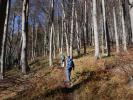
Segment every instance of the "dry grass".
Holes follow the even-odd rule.
[[[131,100],[133,97],[133,90],[132,88],[128,86],[129,76],[132,76],[132,73],[130,65],[132,64],[133,54],[132,50],[129,51],[131,51],[129,55],[122,54],[118,55],[114,53],[109,57],[100,58],[99,60],[95,61],[95,60],[93,56],[94,49],[92,47],[91,49],[87,49],[87,54],[80,57],[76,57],[76,53],[74,53],[75,57],[74,61],[75,63],[75,69],[72,73],[72,78],[73,86],[69,88],[66,87],[64,83],[65,77],[65,69],[59,67],[59,59],[54,60],[54,67],[48,67],[48,60],[38,58],[38,60],[30,63],[31,71],[28,75],[23,75],[20,73],[18,69],[14,69],[7,72],[7,76],[11,76],[9,84],[4,88],[0,86],[0,98],[3,99],[13,99],[17,100],[21,99],[26,100],[32,100],[30,99],[37,100]],[[6,79],[5,82],[9,82],[9,78]],[[81,53],[83,53],[83,50],[81,50]],[[1,86],[2,82],[0,82]],[[12,88],[9,87],[12,86]]]

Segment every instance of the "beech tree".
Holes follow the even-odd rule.
[[[10,10],[11,0],[8,0],[7,3],[6,14],[4,28],[3,39],[2,43],[1,52],[1,57],[0,61],[1,65],[1,78],[2,80],[4,75],[5,61],[5,55],[6,51],[5,53],[6,49],[6,41],[8,29],[8,25],[9,19]]]
[[[124,51],[127,52],[127,35],[125,27],[125,18],[124,14],[125,16],[123,8],[122,1],[120,0],[120,11],[121,9],[120,13],[121,11],[121,16],[122,28],[123,36],[122,34],[123,45]]]
[[[132,35],[132,43],[133,41],[133,0],[129,0],[128,3],[129,1],[129,5],[130,9],[129,7],[130,13],[130,17],[131,23]]]
[[[1,0],[0,3],[0,16],[1,14],[0,19],[0,24],[1,22],[0,27],[0,57],[3,58],[4,54],[3,48],[4,50],[5,48],[4,49],[5,46],[5,39],[6,35],[5,37],[7,30],[7,25],[6,27],[8,20],[8,10],[10,10],[6,8],[9,8],[9,5],[7,6],[7,0]],[[3,79],[4,69],[4,63],[2,58],[1,61],[1,66],[0,79]],[[8,3],[9,4],[9,1]]]
[[[66,16],[64,8],[64,2],[61,3],[62,9],[62,15],[63,13],[62,17],[63,25],[65,38],[66,44],[67,56],[71,55],[70,54],[69,46],[68,39],[68,35],[66,31],[67,31],[67,30],[66,26],[67,28],[66,21],[65,20]]]
[[[119,49],[119,40],[117,28],[116,15],[115,8],[113,8],[113,12],[114,20],[114,28],[115,34],[116,46],[116,52],[119,53],[120,52]]]
[[[21,57],[21,63],[22,73],[26,74],[27,72],[28,70],[29,72],[29,68],[27,58],[27,48],[28,36],[27,38],[28,34],[28,16],[29,4],[29,0],[23,0],[23,4],[22,17],[22,42]]]
[[[98,33],[97,20],[97,9],[96,11],[97,7],[96,4],[96,0],[93,0],[93,25],[94,31],[95,45],[95,58],[98,59],[100,55],[99,54],[99,44]]]
[[[6,11],[7,0],[0,0],[0,16],[1,14],[0,19],[0,24],[1,22],[0,27],[0,55],[1,53],[1,49],[3,37],[4,25],[5,21]]]
[[[53,50],[53,38],[54,26],[54,22],[53,24],[54,20],[54,0],[51,0],[51,10],[52,8],[51,13],[51,23],[50,36],[50,43],[49,56],[49,65],[52,66],[53,64],[53,56],[52,58]]]
[[[84,11],[84,54],[86,54],[86,46],[87,42],[86,44],[87,40],[87,26],[86,28],[87,24],[87,4],[86,0],[85,1],[84,5],[85,4],[84,8],[85,6]]]
[[[74,2],[75,4],[74,0],[72,2],[72,10],[71,23],[71,28],[70,41],[70,56],[73,57],[73,41],[74,29],[74,4],[75,6]]]
[[[101,39],[104,39],[103,42],[103,48],[104,50],[104,42],[105,40],[105,46],[107,50],[107,56],[111,55],[110,54],[110,40],[109,33],[107,31],[107,22],[106,17],[105,4],[105,0],[102,0],[102,6],[103,20],[103,38]],[[106,38],[104,38],[104,37],[105,37]],[[105,51],[103,51],[103,52],[104,52]]]

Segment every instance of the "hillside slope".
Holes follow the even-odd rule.
[[[133,98],[133,90],[132,88],[133,84],[132,80],[129,80],[132,78],[133,64],[133,53],[131,52],[130,51],[130,55],[126,55],[122,54],[117,56],[114,54],[109,57],[106,57],[95,61],[92,54],[90,53],[81,57],[75,57],[74,61],[75,63],[75,69],[72,73],[72,80],[73,86],[69,86],[64,82],[65,80],[65,68],[61,68],[59,65],[59,61],[57,58],[55,61],[55,66],[53,67],[48,67],[48,61],[43,59],[39,59],[35,62],[31,64],[30,63],[31,68],[31,72],[27,75],[22,75],[17,68],[8,71],[7,76],[3,81],[0,81],[0,99],[19,100],[111,100],[109,99],[117,100],[121,100],[119,99],[125,100]]]

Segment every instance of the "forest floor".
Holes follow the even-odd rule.
[[[0,80],[0,100],[132,100],[133,98],[133,83],[132,79],[133,73],[133,50],[131,47],[128,54],[122,53],[118,55],[112,52],[110,57],[103,57],[96,61],[95,60],[93,56],[94,52],[94,50],[92,49],[88,49],[86,55],[81,55],[81,57],[74,57],[75,66],[75,70],[72,73],[72,80],[73,86],[68,86],[64,83],[65,79],[65,68],[61,68],[59,63],[59,59],[54,60],[54,66],[52,67],[48,67],[48,60],[39,58],[35,61],[31,63],[30,64],[31,72],[27,75],[22,75],[18,68],[14,68],[6,73],[6,76],[4,80]]]

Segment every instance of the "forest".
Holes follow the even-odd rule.
[[[132,100],[133,98],[133,0],[0,0],[0,100]]]

